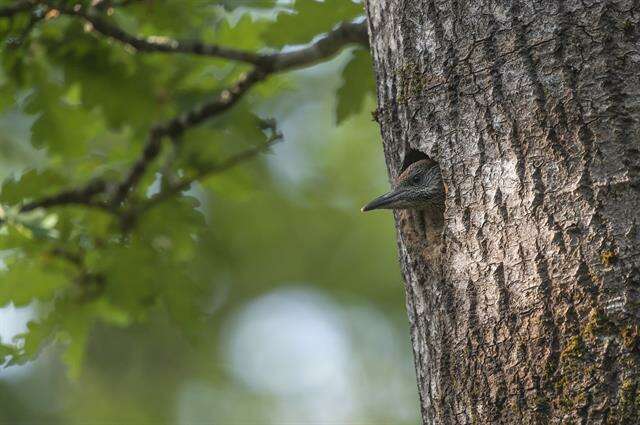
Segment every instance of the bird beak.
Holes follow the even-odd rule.
[[[377,209],[392,209],[396,207],[398,202],[402,197],[402,192],[397,190],[387,193],[373,200],[361,208],[361,212],[365,212]]]

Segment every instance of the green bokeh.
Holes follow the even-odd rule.
[[[0,423],[312,423],[416,423],[418,407],[392,217],[387,213],[361,214],[358,207],[388,187],[377,126],[369,113],[374,109],[372,69],[366,50],[349,48],[327,63],[274,77],[261,85],[231,111],[185,134],[175,164],[183,173],[263,142],[266,136],[256,126],[260,118],[274,118],[285,138],[270,151],[233,169],[195,184],[190,190],[149,210],[129,236],[120,235],[116,222],[104,212],[78,207],[57,208],[31,216],[13,215],[0,236],[4,272],[0,276],[0,340],[0,355],[15,364],[0,372]],[[200,103],[231,82],[246,66],[186,56],[134,54],[85,30],[76,21],[62,17],[36,27],[18,48],[3,47],[0,77],[0,176],[3,180],[0,202],[8,215],[19,204],[99,176],[118,177],[138,155],[150,124]],[[198,38],[253,49],[299,43],[343,20],[359,16],[362,4],[303,0],[292,5],[275,2],[186,2],[170,0],[136,4],[114,16],[114,21],[133,32]],[[86,269],[103,277],[103,283],[90,281],[49,252],[57,247],[84,253]],[[0,20],[0,34],[7,39],[20,33],[26,22]],[[146,176],[139,197],[155,191],[157,166]],[[6,337],[17,331],[25,332],[14,347]],[[238,370],[240,361],[256,362],[255,369]],[[22,326],[27,315],[34,319],[27,329]],[[279,383],[288,389],[281,392],[270,387]],[[24,307],[16,318],[12,305]]]

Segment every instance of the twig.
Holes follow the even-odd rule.
[[[191,176],[182,179],[175,183],[171,186],[153,196],[142,205],[139,211],[142,212],[167,199],[189,188],[193,183],[226,171],[252,158],[265,151],[276,143],[282,140],[282,133],[275,133],[264,143],[258,146],[245,150],[228,158],[222,162],[201,168],[198,172]]]
[[[79,269],[83,269],[84,265],[84,258],[83,254],[70,251],[70,250],[60,247],[55,247],[48,252],[53,256],[58,257],[65,260]]]
[[[0,7],[0,18],[11,17],[19,13],[30,11],[34,6],[34,2],[27,0],[21,0],[11,5],[3,7]]]
[[[365,22],[349,22],[341,23],[328,33],[309,44],[290,51],[265,54],[227,48],[194,41],[180,41],[157,37],[142,38],[130,34],[103,18],[95,8],[61,6],[46,0],[21,0],[10,6],[0,9],[0,17],[12,16],[18,13],[32,10],[39,5],[44,5],[63,14],[80,17],[90,23],[95,31],[136,49],[141,52],[188,53],[217,57],[255,64],[254,69],[240,77],[233,86],[224,90],[213,100],[178,116],[166,122],[157,124],[150,130],[146,143],[141,155],[128,171],[120,183],[108,185],[102,180],[94,180],[83,187],[70,189],[49,197],[31,202],[22,207],[22,211],[68,204],[80,204],[105,209],[112,212],[117,212],[130,194],[136,187],[150,165],[160,154],[164,139],[169,138],[176,140],[187,130],[229,109],[242,98],[251,87],[267,78],[272,74],[312,65],[333,56],[346,46],[352,44],[368,45]],[[106,194],[111,192],[108,201],[96,201],[97,196]],[[234,159],[230,162],[235,165]]]
[[[104,209],[108,209],[106,204],[100,203],[94,200],[95,196],[106,191],[107,185],[103,179],[95,179],[83,187],[70,189],[51,196],[46,197],[26,204],[21,207],[21,212],[27,212],[39,208],[46,208],[59,205],[66,205],[73,204],[90,206]]]
[[[16,47],[23,44],[27,39],[32,31],[39,22],[45,18],[44,14],[40,14],[32,13],[28,24],[23,30],[18,38],[13,41],[13,45]]]
[[[129,33],[105,19],[93,8],[87,8],[63,6],[58,6],[53,3],[45,2],[49,7],[57,10],[63,15],[76,16],[80,17],[89,23],[95,31],[122,43],[133,47],[136,51],[143,52],[176,53],[186,53],[198,55],[215,57],[258,65],[262,63],[263,55],[254,52],[230,48],[198,41],[184,40],[177,40],[161,36],[140,37]]]
[[[110,203],[115,206],[120,205],[141,179],[149,165],[160,153],[163,139],[169,137],[176,139],[187,129],[195,126],[207,119],[228,109],[238,101],[247,91],[252,86],[266,77],[262,71],[255,70],[252,72],[241,76],[233,87],[223,90],[217,98],[212,101],[179,116],[163,124],[155,126],[151,131],[141,157],[136,161],[129,171],[126,178],[118,185]]]
[[[189,40],[177,40],[161,36],[142,37],[130,34],[121,28],[111,23],[93,8],[57,6],[49,1],[45,2],[50,8],[58,10],[61,14],[80,17],[89,23],[95,31],[122,43],[130,46],[140,52],[181,53],[215,57],[252,64],[266,71],[273,72],[290,69],[305,65],[312,61],[329,57],[338,52],[344,45],[353,43],[368,46],[368,39],[365,22],[345,22],[340,24],[327,34],[308,46],[302,46],[289,52],[260,53]]]
[[[366,21],[361,22],[344,22],[340,24],[313,43],[298,48],[291,51],[271,54],[266,61],[274,72],[283,71],[306,66],[317,61],[330,58],[344,48],[345,45],[354,44],[358,44],[364,47],[368,47],[368,39]]]

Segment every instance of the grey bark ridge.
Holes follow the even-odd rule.
[[[378,117],[390,179],[395,179],[401,170],[404,157],[410,150],[419,150],[439,163],[447,190],[444,231],[436,242],[420,231],[420,213],[408,211],[395,213],[423,422],[427,424],[621,424],[640,423],[640,294],[640,1],[629,1],[514,1],[367,0],[366,7],[378,89]]]

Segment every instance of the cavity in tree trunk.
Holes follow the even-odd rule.
[[[406,210],[396,213],[399,249],[403,272],[424,424],[569,423],[638,423],[640,419],[640,336],[638,332],[640,273],[640,66],[639,37],[640,1],[500,1],[368,0],[366,4],[378,86],[378,111],[389,174],[394,179],[419,151],[439,163],[447,190],[444,230],[435,237],[421,214]]]

